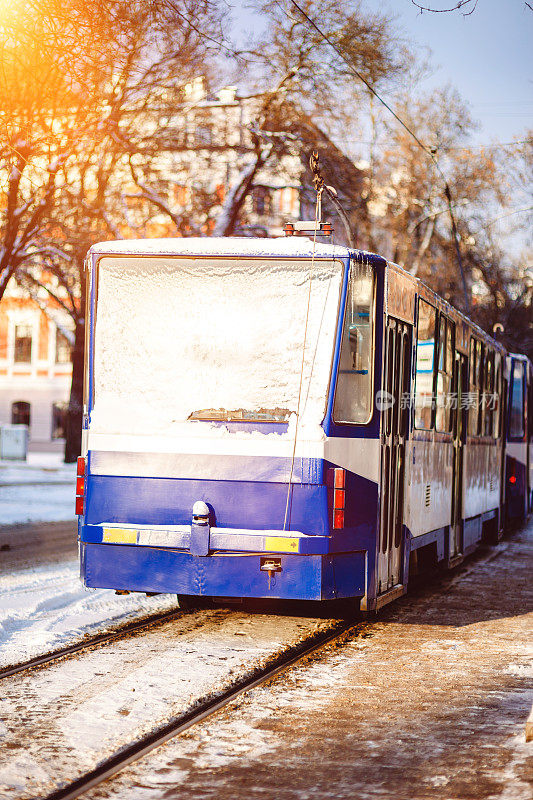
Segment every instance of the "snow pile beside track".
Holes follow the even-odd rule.
[[[86,635],[103,631],[132,619],[176,606],[176,598],[172,595],[162,595],[149,598],[142,594],[118,596],[111,590],[87,590],[81,585],[78,574],[79,570],[77,562],[65,564],[39,567],[14,574],[0,576],[0,666],[17,663],[82,639]]]

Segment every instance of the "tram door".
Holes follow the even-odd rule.
[[[452,520],[449,551],[449,558],[452,559],[462,553],[463,498],[464,450],[467,431],[467,405],[464,401],[464,396],[468,389],[468,362],[466,356],[456,351],[454,369],[454,383],[457,401],[454,417],[454,462],[452,508]]]
[[[385,340],[384,388],[385,392],[382,397],[381,515],[380,526],[380,549],[378,561],[378,594],[385,592],[402,581],[403,525],[405,460],[406,441],[409,429],[409,414],[412,326],[390,317],[387,322]]]

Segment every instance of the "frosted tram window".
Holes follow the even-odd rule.
[[[421,429],[432,429],[432,411],[434,403],[433,392],[436,310],[423,300],[419,298],[418,315],[415,394],[415,427]]]
[[[301,428],[319,426],[324,418],[338,318],[342,271],[341,260],[309,259],[157,256],[151,257],[103,257],[98,263],[98,293],[94,339],[94,405],[91,415],[91,430],[107,434],[134,433],[181,436],[184,430],[200,430],[209,435],[215,430],[208,420],[294,422],[299,407]],[[307,323],[306,350],[302,346]]]
[[[472,337],[470,348],[470,383],[469,416],[468,431],[470,436],[478,436],[483,435],[484,427],[484,417],[483,413],[484,399],[485,361],[485,348],[482,342]]]
[[[338,422],[365,423],[369,421],[372,411],[372,365],[374,276],[371,266],[352,262],[350,272],[344,320],[342,341],[334,406],[334,419]]]
[[[522,362],[514,361],[513,367],[511,387],[510,419],[509,432],[509,436],[513,438],[523,438],[524,434],[524,391],[523,387],[524,377],[524,367]]]

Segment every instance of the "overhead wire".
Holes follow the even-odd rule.
[[[523,144],[533,144],[533,139],[529,138],[510,142],[492,143],[484,144],[486,143],[475,144],[468,146],[451,145],[438,148],[441,153],[446,153],[452,151],[456,151],[473,152],[474,150],[495,149],[511,148]],[[340,136],[341,141],[348,144],[376,145],[376,142],[372,141],[361,140],[344,136]],[[395,148],[399,149],[402,146],[398,144],[387,144],[386,148]]]
[[[431,149],[426,146],[409,126],[379,94],[365,78],[346,58],[342,52],[331,39],[315,22],[299,4],[296,0],[289,0],[309,24],[346,64],[351,73],[357,77],[367,88],[372,95],[384,106],[417,143],[433,163],[444,184],[444,192],[447,202],[455,248],[462,284],[466,310],[470,311],[470,304],[460,249],[457,227],[452,205],[451,191],[447,179]]]
[[[296,455],[297,439],[300,416],[300,412],[305,362],[305,356],[310,312],[313,271],[315,260],[317,230],[319,225],[321,213],[321,199],[323,190],[323,186],[316,185],[315,221],[313,239],[312,256],[309,275],[309,284],[303,342],[297,404],[294,437],[289,478],[287,489],[286,503],[284,516],[283,531],[286,530],[288,518],[290,523],[290,518],[289,509],[291,504],[292,484],[294,472],[294,467]]]

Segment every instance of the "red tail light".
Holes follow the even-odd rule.
[[[328,479],[328,483],[332,488],[333,502],[332,506],[333,514],[332,528],[337,530],[344,528],[345,510],[345,470],[340,468],[329,469]]]
[[[86,463],[84,457],[80,456],[77,460],[76,494],[75,507],[75,515],[84,515],[85,474]]]
[[[334,471],[334,485],[335,489],[340,489],[345,490],[345,469],[336,468]]]

